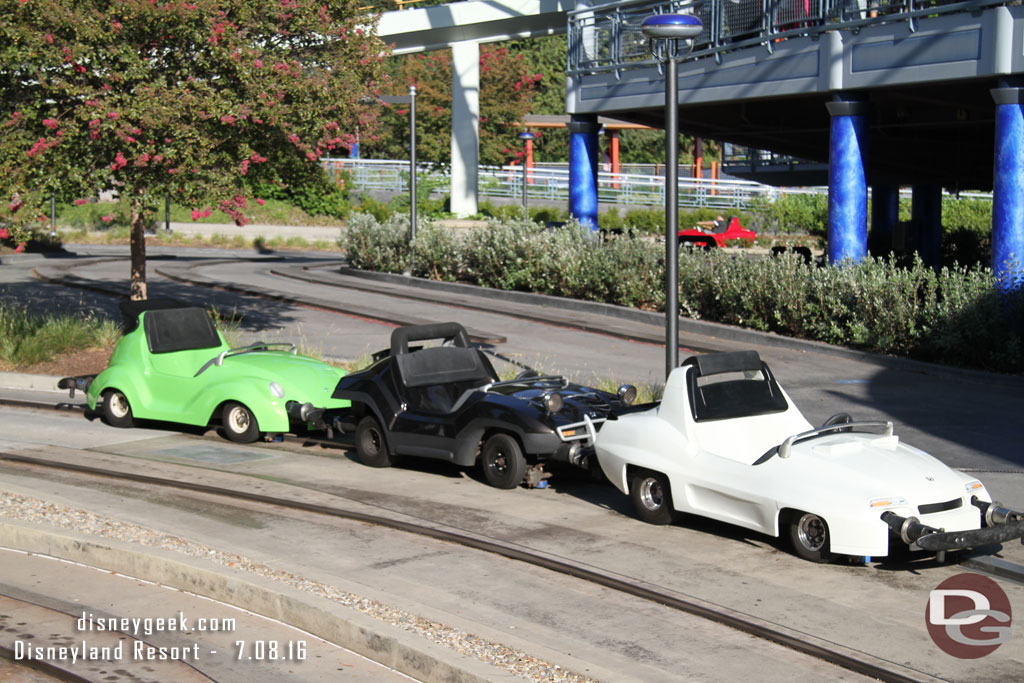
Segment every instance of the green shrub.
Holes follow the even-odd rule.
[[[988,269],[946,268],[936,272],[917,259],[904,267],[892,259],[868,259],[825,268],[810,266],[792,252],[778,257],[741,257],[719,250],[682,250],[679,259],[680,312],[687,316],[878,352],[1014,372],[1024,371],[1024,292],[998,295],[993,274]],[[417,242],[416,273],[435,279],[466,281],[494,288],[536,292],[611,303],[648,310],[664,310],[664,242],[649,240],[631,232],[603,240],[571,220],[563,229],[549,230],[522,218],[509,222],[494,221],[461,239],[432,224],[421,229]],[[408,223],[393,219],[381,225],[365,214],[353,217],[345,240],[352,266],[398,273],[408,267]]]
[[[799,233],[823,236],[828,232],[828,196],[823,194],[787,194],[760,205],[759,218],[755,229],[784,234]]]

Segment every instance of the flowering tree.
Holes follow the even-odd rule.
[[[358,12],[358,0],[0,0],[0,190],[6,200],[0,207],[0,226],[17,236],[44,215],[52,191],[63,202],[81,202],[112,189],[128,205],[131,229],[131,297],[146,297],[144,229],[165,197],[194,208],[196,218],[218,208],[243,225],[249,198],[244,188],[263,182],[284,184],[335,148],[350,146],[358,99],[380,89],[384,46],[373,34],[371,18]]]
[[[522,155],[522,145],[517,142],[515,124],[531,111],[531,104],[543,78],[543,74],[531,72],[523,55],[512,55],[505,47],[482,45],[480,56],[480,164],[501,165]],[[401,59],[389,89],[394,94],[407,94],[409,84],[417,87],[417,155],[420,160],[446,165],[450,162],[452,83],[451,51],[443,50],[425,54],[409,55]],[[391,111],[382,114],[379,120],[380,134],[364,136],[361,142],[364,157],[403,158],[408,155],[409,121],[405,106],[392,106]]]

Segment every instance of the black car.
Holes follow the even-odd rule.
[[[486,481],[497,488],[513,488],[524,482],[532,486],[541,485],[547,475],[541,467],[550,459],[588,467],[595,432],[606,419],[627,411],[636,395],[635,386],[623,385],[617,395],[571,383],[562,377],[526,372],[512,380],[500,381],[486,355],[471,346],[465,329],[458,322],[399,327],[392,333],[390,349],[377,353],[371,366],[343,377],[332,397],[351,400],[351,409],[343,415],[326,416],[355,428],[355,443],[359,460],[372,467],[390,467],[394,456],[415,456],[446,460],[466,467],[480,461]],[[410,347],[410,343],[441,339],[441,345]]]

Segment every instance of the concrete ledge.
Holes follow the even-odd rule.
[[[412,677],[430,683],[473,683],[515,680],[516,676],[445,648],[331,601],[237,569],[212,566],[199,559],[148,546],[143,553],[128,543],[92,537],[64,530],[53,530],[15,520],[3,520],[0,524],[0,545],[13,549],[60,558],[173,587],[273,618],[360,654]]]

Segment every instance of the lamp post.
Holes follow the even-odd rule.
[[[664,65],[665,81],[666,181],[665,201],[666,297],[666,377],[678,364],[678,119],[678,63],[692,51],[693,39],[701,34],[703,27],[701,20],[695,16],[683,14],[661,14],[648,17],[642,22],[641,31],[649,41],[649,48],[656,59]]]
[[[523,195],[522,199],[524,212],[527,212],[527,203],[528,166],[532,163],[532,143],[536,136],[531,131],[525,131],[518,134],[518,138],[524,142],[523,177]]]

